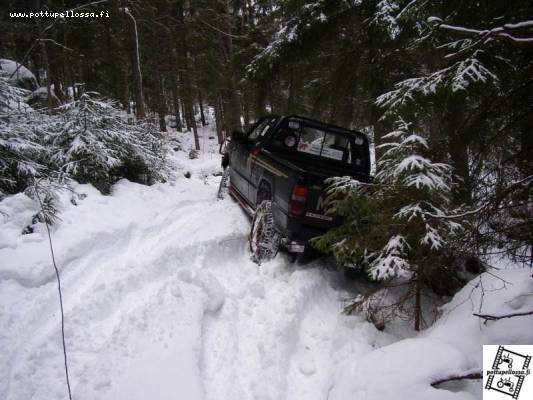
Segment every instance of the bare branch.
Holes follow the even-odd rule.
[[[533,310],[531,311],[522,312],[520,313],[506,314],[499,316],[490,315],[486,314],[482,314],[474,313],[473,315],[483,319],[486,321],[493,321],[502,319],[509,318],[524,316],[533,315]]]
[[[492,207],[496,207],[511,193],[518,187],[530,181],[533,181],[533,174],[524,178],[519,181],[515,182],[509,186],[504,190],[495,198],[488,201],[483,204],[479,207],[473,210],[468,211],[463,213],[451,215],[438,215],[427,212],[423,214],[427,217],[435,219],[443,219],[447,220],[460,219],[470,216],[475,215],[483,211]]]
[[[24,64],[36,45],[38,43],[42,40],[45,33],[49,30],[54,27],[54,26],[58,21],[64,19],[60,17],[55,18],[53,22],[49,25],[43,28],[39,33],[37,39],[32,43],[27,51],[24,55],[21,61],[10,76],[9,79],[11,79],[18,71],[23,64]],[[91,6],[98,4],[107,2],[109,0],[97,0],[97,1],[86,4],[81,5],[68,10],[63,11],[63,13],[71,12],[79,10]]]
[[[448,377],[440,379],[431,383],[431,386],[435,387],[436,386],[443,383],[451,381],[467,379],[482,379],[482,371],[478,369],[471,369],[473,370],[466,371],[462,373],[454,375],[452,375]]]
[[[226,36],[227,36],[238,39],[241,38],[245,38],[248,36],[246,35],[237,35],[233,34],[223,31],[216,27],[199,18],[194,18],[198,21],[210,28]]]
[[[47,39],[37,39],[38,41],[43,42],[48,42],[53,44],[68,51],[73,52],[74,52],[74,50],[52,39],[51,39],[45,38]]]

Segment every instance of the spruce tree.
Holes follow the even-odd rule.
[[[84,93],[80,99],[59,107],[60,115],[51,131],[46,137],[46,142],[52,149],[51,160],[57,167],[81,183],[91,183],[104,193],[108,193],[111,185],[119,178],[124,177],[143,183],[164,177],[164,169],[160,169],[164,163],[165,151],[160,134],[150,123],[128,124],[124,115],[116,108],[116,103],[110,100],[99,98],[92,93]]]
[[[451,208],[452,173],[450,165],[433,162],[428,158],[429,148],[426,139],[414,131],[414,126],[400,118],[396,122],[396,129],[384,136],[385,143],[381,145],[384,152],[377,164],[378,172],[373,183],[365,184],[349,177],[331,178],[328,193],[328,213],[342,217],[344,223],[313,242],[320,250],[331,252],[340,264],[349,267],[364,270],[370,279],[378,281],[401,280],[411,282],[410,296],[405,297],[404,301],[413,301],[415,329],[421,329],[421,293],[424,287],[434,288],[444,282],[434,282],[435,279],[457,280],[456,273],[447,263],[449,256],[453,251],[453,240],[467,218],[459,211]]]

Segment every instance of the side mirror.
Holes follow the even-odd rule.
[[[243,132],[235,130],[231,134],[231,138],[233,141],[242,143],[245,142],[246,138],[245,134]]]

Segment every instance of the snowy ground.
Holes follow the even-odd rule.
[[[282,255],[260,267],[250,262],[246,246],[249,220],[232,200],[216,201],[219,156],[208,149],[195,160],[189,160],[186,151],[176,153],[176,178],[173,182],[149,187],[122,181],[115,186],[111,196],[103,196],[86,184],[74,189],[88,195],[74,207],[65,194],[60,222],[53,229],[54,246],[62,278],[66,318],[66,340],[74,399],[177,399],[200,400],[385,399],[398,397],[452,399],[481,398],[481,382],[434,389],[429,383],[446,375],[481,367],[481,343],[533,344],[533,325],[527,317],[484,324],[471,315],[483,299],[484,312],[520,311],[533,306],[533,283],[530,270],[500,271],[508,283],[499,291],[502,280],[483,274],[484,299],[480,297],[480,285],[473,281],[444,308],[442,317],[433,328],[411,339],[403,339],[392,333],[380,332],[360,316],[341,315],[342,301],[358,292],[335,272],[321,267],[320,261],[304,266],[293,265]],[[30,235],[20,234],[38,208],[34,201],[20,194],[1,201],[0,266],[0,400],[65,399],[65,389],[56,282],[43,225]],[[201,147],[211,149],[217,147],[208,129],[202,131]],[[190,180],[183,176],[186,170],[193,174]]]

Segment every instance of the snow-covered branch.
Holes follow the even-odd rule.
[[[533,43],[533,36],[519,37],[509,32],[516,29],[529,28],[533,27],[533,20],[519,22],[506,24],[490,29],[483,30],[448,24],[444,23],[442,19],[433,16],[433,17],[428,18],[428,23],[434,24],[437,28],[455,32],[466,35],[480,36],[486,38],[490,37],[499,38],[506,38],[518,43]]]

